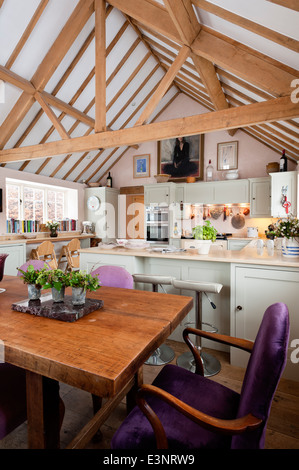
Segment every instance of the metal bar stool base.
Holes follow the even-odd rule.
[[[174,359],[175,355],[174,350],[165,344],[162,344],[161,346],[154,351],[145,363],[147,365],[155,365],[159,366],[164,365],[170,362]]]
[[[201,357],[203,362],[204,374],[205,377],[209,377],[215,375],[219,373],[221,369],[221,365],[219,361],[213,356],[205,352],[201,351]],[[180,355],[177,359],[177,365],[190,371],[194,373],[195,371],[195,361],[193,356],[191,352],[187,352]]]

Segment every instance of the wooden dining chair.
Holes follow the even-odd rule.
[[[53,242],[47,241],[45,241],[40,244],[36,249],[32,249],[30,257],[31,259],[42,260],[46,261],[48,265],[49,265],[51,269],[57,269],[58,265]]]
[[[111,444],[111,449],[172,449],[176,451],[196,449],[259,449],[264,448],[266,428],[275,391],[286,364],[290,329],[288,307],[283,303],[275,303],[268,307],[264,314],[255,342],[217,334],[191,328],[184,329],[184,338],[194,356],[197,365],[196,374],[176,365],[165,365],[151,385],[142,385],[137,394],[137,405],[130,413],[113,436]],[[242,349],[250,353],[248,364],[240,393],[204,376],[202,363],[200,354],[189,338],[189,334],[198,334],[203,337]]]
[[[74,270],[78,270],[80,267],[80,254],[79,252],[80,246],[81,248],[79,239],[72,239],[68,244],[62,247],[58,262],[58,265],[63,262],[66,262],[66,265],[65,272],[70,272]]]

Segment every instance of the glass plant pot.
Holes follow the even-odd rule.
[[[52,298],[53,302],[63,302],[64,300],[65,290],[65,286],[63,286],[60,291],[53,287],[51,290],[52,292]]]
[[[72,304],[75,305],[81,305],[85,304],[86,294],[86,290],[85,292],[84,288],[76,287],[72,287]]]

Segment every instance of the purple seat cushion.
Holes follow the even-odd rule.
[[[25,421],[27,417],[26,406],[26,374],[24,370],[6,363],[1,363],[0,366],[0,440],[14,429]]]
[[[193,407],[217,418],[228,419],[234,418],[237,414],[239,402],[239,394],[211,380],[206,379],[174,365],[165,365],[153,383],[157,387],[162,388]],[[206,448],[230,448],[231,442],[231,437],[213,433],[203,428],[190,420],[161,400],[150,396],[147,401],[159,417],[166,432],[168,440],[169,449],[180,450]],[[111,444],[113,449],[156,449],[156,443],[152,427],[139,408],[135,407],[114,435]]]
[[[33,266],[35,270],[40,270],[46,267],[49,269],[49,266],[45,261],[41,260],[29,260],[21,266],[20,267],[21,270],[26,272],[28,268],[29,264]],[[22,276],[22,274],[19,270],[17,273],[18,276]]]
[[[132,275],[122,267],[116,266],[102,266],[91,272],[92,276],[98,276],[101,286],[117,287],[122,288],[133,289],[133,283],[134,283]]]

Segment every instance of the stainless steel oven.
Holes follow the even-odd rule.
[[[146,237],[147,241],[151,242],[168,243],[169,239],[169,210],[168,206],[146,206]]]

